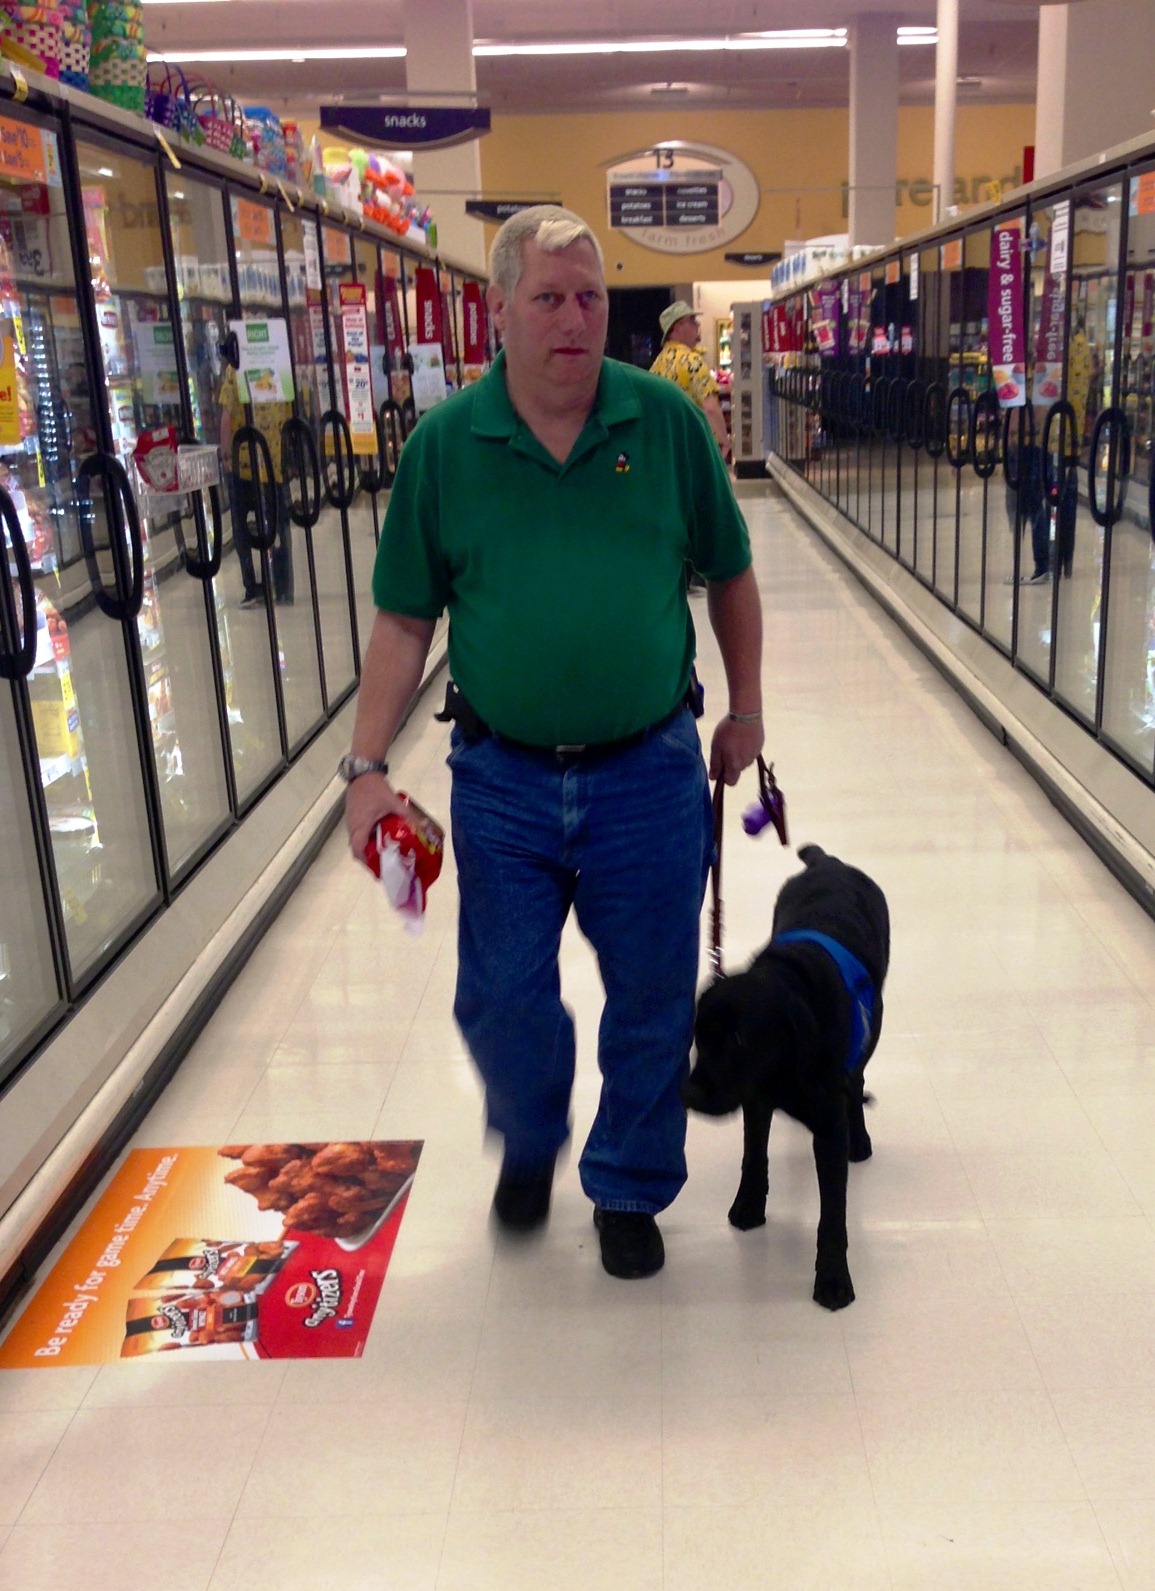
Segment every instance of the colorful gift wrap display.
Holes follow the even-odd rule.
[[[143,114],[145,104],[147,68],[143,21],[142,5],[131,0],[89,0],[87,15],[91,33],[89,84],[91,93],[125,109]]]

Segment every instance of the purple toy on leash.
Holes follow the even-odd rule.
[[[783,845],[788,845],[785,799],[773,775],[773,764],[767,766],[760,755],[758,761],[759,785],[759,800],[745,809],[742,816],[742,823],[746,834],[757,837],[768,825],[773,824]]]

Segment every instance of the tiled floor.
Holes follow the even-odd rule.
[[[725,1222],[740,1159],[738,1122],[690,1122],[690,1185],[663,1220],[668,1266],[654,1282],[625,1284],[604,1276],[573,1161],[562,1170],[547,1236],[516,1247],[495,1240],[487,1216],[496,1159],[482,1144],[478,1090],[451,1021],[455,902],[451,875],[434,887],[425,936],[407,937],[334,837],[140,1133],[142,1145],[329,1136],[423,1138],[426,1146],[364,1360],[280,1365],[129,1365],[0,1375],[0,1589],[27,1591],[161,1585],[174,1591],[610,1591],[1117,1591],[1155,1588],[1155,931],[1019,768],[829,555],[775,499],[747,501],[767,619],[768,745],[789,802],[794,843],[814,839],[870,870],[889,892],[895,934],[885,1033],[872,1067],[874,1159],[851,1170],[851,1259],[858,1301],[835,1316],[810,1302],[817,1195],[807,1136],[786,1120],[774,1126],[770,1225],[741,1236]],[[726,962],[739,965],[766,939],[775,890],[796,865],[771,834],[750,841],[738,823],[753,782],[727,808]],[[578,1139],[593,1114],[598,983],[589,952],[575,933],[565,942],[564,989],[579,1021]],[[403,779],[435,812],[447,811],[444,729],[424,713],[404,744]],[[714,707],[722,697],[713,640],[702,633],[703,672]]]

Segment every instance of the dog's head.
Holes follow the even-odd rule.
[[[799,1059],[814,1043],[813,1019],[789,981],[773,965],[719,980],[704,991],[698,1001],[694,1032],[696,1059],[681,1094],[686,1107],[704,1115],[723,1116],[738,1110],[747,1100],[772,1096],[780,1079],[797,1069]]]
[[[682,1096],[687,1108],[706,1115],[723,1116],[739,1109],[748,1090],[755,1065],[755,1035],[748,1008],[733,980],[723,978],[705,990],[699,999],[694,1028],[696,1059],[691,1074],[683,1087]]]

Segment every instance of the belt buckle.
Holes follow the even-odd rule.
[[[587,749],[586,743],[558,745],[553,748],[556,760],[560,762],[580,757]]]

